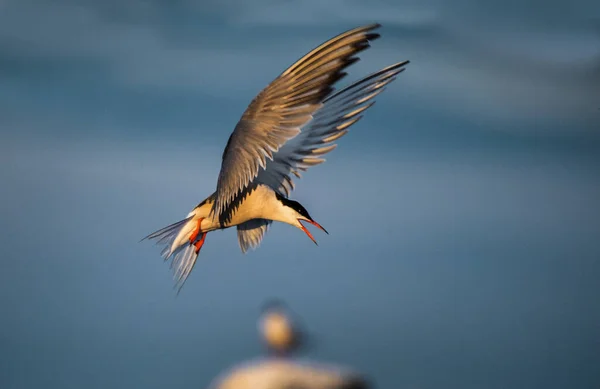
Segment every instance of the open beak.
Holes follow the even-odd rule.
[[[317,245],[318,245],[315,239],[308,229],[301,224],[302,221],[305,221],[315,226],[323,231],[328,234],[327,230],[324,228],[319,224],[313,220],[303,219],[298,219],[299,223],[300,221],[301,228],[312,241]]]

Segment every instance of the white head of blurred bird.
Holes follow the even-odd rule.
[[[277,299],[273,299],[266,302],[261,311],[261,315],[259,319],[259,331],[264,344],[272,355],[282,357],[290,355],[298,350],[307,346],[307,336],[302,327],[299,319],[284,302]]]
[[[288,198],[294,187],[291,175],[300,178],[300,172],[326,161],[322,157],[337,146],[334,142],[347,133],[349,128],[359,120],[367,109],[374,105],[374,98],[389,85],[410,61],[404,61],[384,68],[335,92],[334,85],[347,74],[343,70],[360,59],[355,55],[369,47],[369,42],[378,38],[379,34],[373,32],[380,24],[372,24],[350,30],[331,39],[312,50],[279,75],[252,100],[230,136],[222,156],[222,162],[215,192],[202,201],[182,220],[148,235],[145,239],[154,239],[164,247],[162,254],[165,260],[172,258],[171,266],[175,268],[176,285],[180,290],[193,268],[207,234],[212,231],[237,226],[238,241],[243,253],[258,246],[272,221],[287,223],[300,229],[316,244],[316,240],[302,222],[307,222],[326,232],[309,214],[301,204]]]

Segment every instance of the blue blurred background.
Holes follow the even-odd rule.
[[[270,296],[285,299],[319,339],[307,356],[351,365],[370,375],[381,388],[600,388],[600,49],[600,4],[596,1],[437,0],[303,1],[1,0],[0,11],[0,385],[1,389],[48,388],[201,388],[230,364],[261,352],[255,325],[259,306]],[[199,261],[181,294],[176,298],[170,270],[151,243],[137,243],[142,236],[179,219],[214,190],[223,146],[244,109],[257,92],[306,51],[344,30],[375,21],[382,23],[381,36],[350,71],[347,82],[406,58],[412,62],[323,164],[306,173],[293,194],[332,235],[315,232],[319,248],[292,226],[274,224],[258,250],[242,256],[233,229],[209,234]]]

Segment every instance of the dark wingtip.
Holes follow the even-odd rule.
[[[372,41],[377,39],[380,38],[381,35],[378,33],[370,33],[366,35],[366,38],[368,41]]]

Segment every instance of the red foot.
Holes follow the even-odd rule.
[[[199,240],[195,243],[194,244],[196,248],[195,253],[198,254],[203,245],[204,244],[207,233],[205,232],[206,233],[202,233],[200,240]]]
[[[189,239],[190,243],[192,243],[193,244],[196,240],[200,232],[200,228],[203,218],[199,218],[197,221],[197,226],[193,233],[192,234]]]

